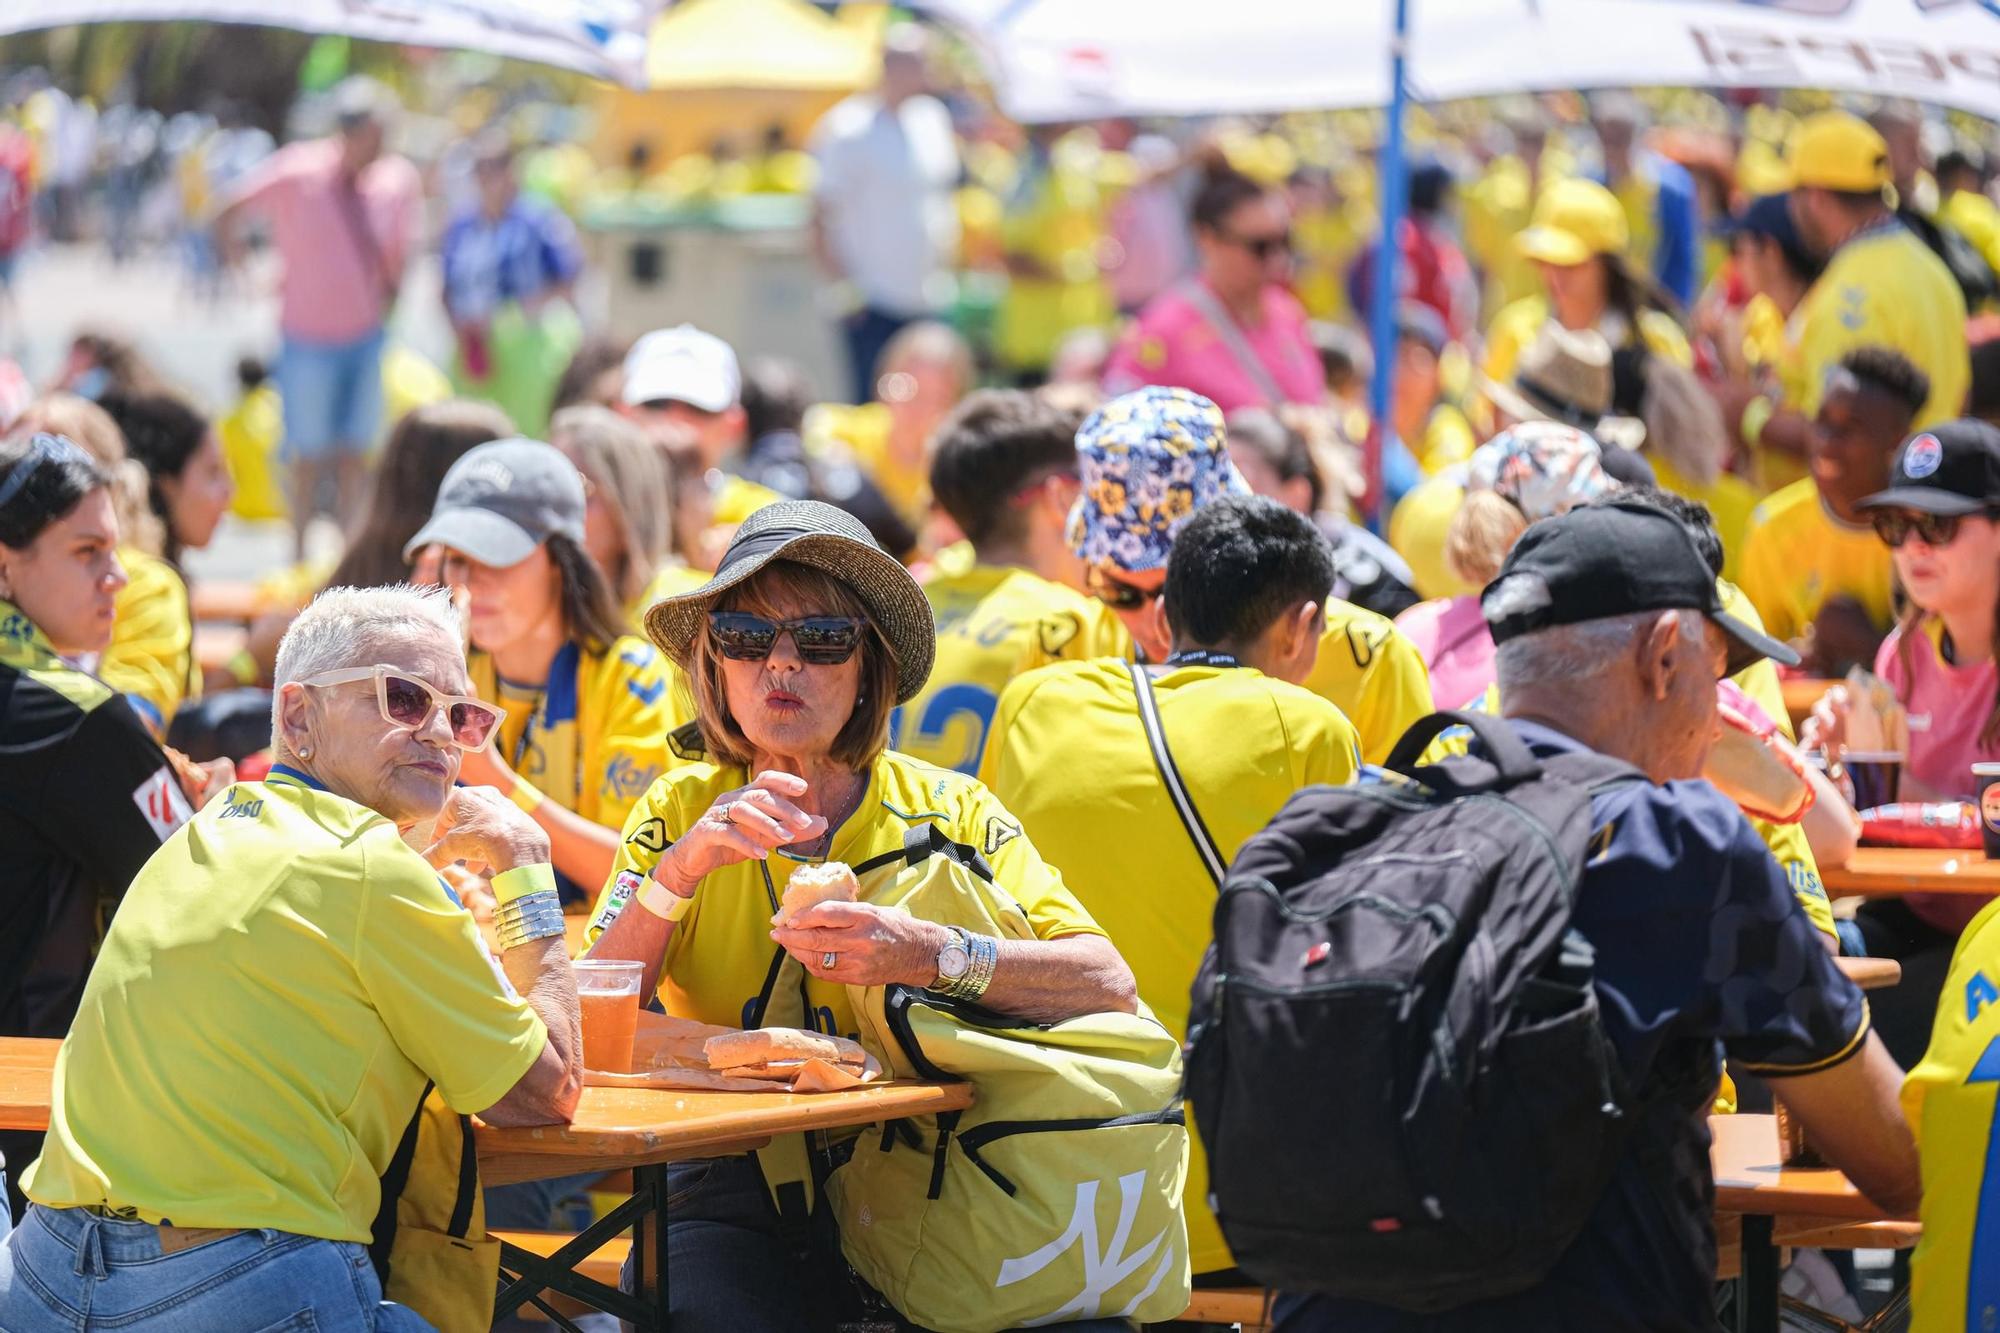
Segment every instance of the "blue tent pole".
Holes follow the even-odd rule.
[[[1369,315],[1370,342],[1374,360],[1370,402],[1376,446],[1368,471],[1371,502],[1370,526],[1380,532],[1386,521],[1386,498],[1383,492],[1383,453],[1389,439],[1389,414],[1395,356],[1394,313],[1397,297],[1397,266],[1400,259],[1399,233],[1407,195],[1404,124],[1408,93],[1405,74],[1407,49],[1409,0],[1394,0],[1394,24],[1390,43],[1391,77],[1387,130],[1379,167],[1381,221]]]

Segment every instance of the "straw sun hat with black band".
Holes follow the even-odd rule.
[[[707,615],[725,592],[743,583],[775,559],[817,568],[851,588],[867,606],[895,654],[898,667],[897,702],[904,703],[921,691],[932,669],[935,650],[935,626],[931,608],[919,585],[900,562],[882,550],[862,524],[837,507],[812,500],[775,503],[755,512],[739,527],[710,582],[691,592],[659,601],[645,614],[646,629],[655,643],[685,670],[697,635],[707,632]]]

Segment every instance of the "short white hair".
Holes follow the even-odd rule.
[[[278,735],[281,692],[285,684],[308,680],[321,674],[356,666],[372,666],[381,660],[384,643],[409,640],[413,633],[432,632],[454,645],[463,643],[463,630],[449,591],[438,587],[420,587],[405,583],[371,588],[336,587],[323,590],[292,622],[278,646],[273,673],[273,735]]]
[[[1606,671],[1621,654],[1628,654],[1663,611],[1647,611],[1597,619],[1544,629],[1514,638],[1499,646],[1496,653],[1497,679],[1502,693],[1560,685],[1574,686]],[[1699,634],[1700,616],[1690,612],[1680,615],[1680,634]]]

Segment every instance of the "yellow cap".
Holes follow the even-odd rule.
[[[1843,111],[1824,111],[1804,120],[1791,142],[1789,152],[1794,186],[1854,193],[1877,192],[1891,183],[1887,145],[1879,133],[1864,121]]]
[[[1554,181],[1545,187],[1535,205],[1529,228],[1521,233],[1516,242],[1519,252],[1530,259],[1565,267],[1581,264],[1598,255],[1622,252],[1629,242],[1629,227],[1621,204],[1606,187],[1588,179],[1573,178]]]

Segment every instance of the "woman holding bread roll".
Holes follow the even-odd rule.
[[[929,606],[915,580],[848,514],[819,502],[786,502],[762,509],[741,526],[709,584],[651,608],[646,626],[656,643],[686,671],[695,695],[698,734],[676,734],[682,763],[655,782],[628,819],[616,868],[593,913],[591,957],[638,960],[669,1014],[740,1029],[764,1026],[767,983],[778,948],[804,969],[802,1026],[827,1035],[858,1035],[847,988],[903,984],[957,996],[998,1012],[1044,1022],[1137,1006],[1131,970],[1007,812],[978,781],[887,750],[889,712],[923,687],[936,641]],[[823,1300],[800,1275],[755,1159],[729,1158],[670,1167],[671,1321],[681,1333],[812,1329],[824,1318]],[[1022,910],[1010,939],[981,936],[866,901],[872,871],[853,884],[837,870],[896,855],[926,825],[989,864],[995,882]]]

